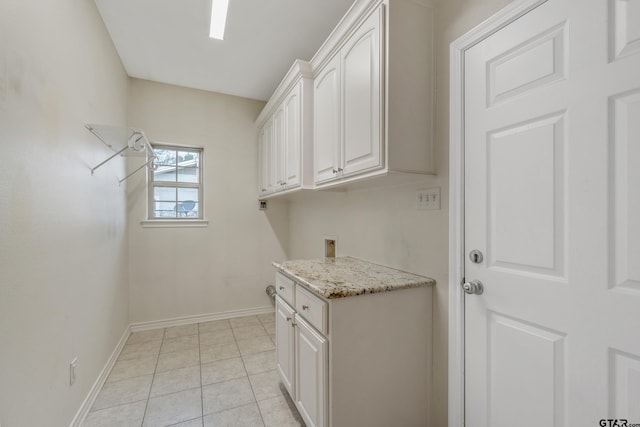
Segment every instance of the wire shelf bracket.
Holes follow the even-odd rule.
[[[135,170],[119,180],[120,184],[139,171],[146,167],[156,168],[155,161],[157,158],[150,143],[142,130],[110,126],[90,124],[86,124],[85,127],[114,153],[91,169],[91,174],[94,175],[95,171],[116,157],[120,156],[127,157],[145,157],[145,162]]]

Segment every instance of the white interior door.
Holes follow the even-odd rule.
[[[465,255],[465,279],[483,283],[484,293],[465,295],[465,422],[468,427],[539,426],[599,426],[601,419],[626,419],[628,423],[640,423],[640,0],[549,0],[467,50],[464,57]],[[482,251],[483,260],[475,263],[469,256],[472,249]]]

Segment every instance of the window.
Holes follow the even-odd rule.
[[[203,219],[202,204],[203,200],[202,193],[202,149],[160,145],[153,144],[154,153],[157,157],[154,168],[149,168],[149,219]]]

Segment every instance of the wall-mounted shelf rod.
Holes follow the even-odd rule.
[[[120,180],[119,179],[119,184],[120,184],[133,175],[145,167],[150,166],[155,169],[155,165],[154,160],[155,162],[156,158],[155,156],[151,158],[148,161]]]
[[[108,162],[115,157],[123,153],[130,148],[126,146],[108,158],[91,169],[91,174],[93,175],[95,171],[96,170]]]
[[[84,127],[115,153],[91,169],[92,176],[96,170],[117,156],[132,156],[145,157],[145,162],[139,167],[118,182],[121,183],[140,170],[150,165],[154,167],[154,162],[157,158],[153,149],[142,130],[119,127],[88,124]]]

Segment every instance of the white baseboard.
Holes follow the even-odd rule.
[[[84,421],[91,408],[108,377],[112,369],[131,333],[131,329],[129,325],[123,333],[117,345],[97,379],[93,385],[84,401],[75,416],[70,425],[70,427],[80,427]]]
[[[135,332],[160,328],[164,328],[211,321],[228,319],[247,316],[263,314],[274,312],[274,306],[263,306],[265,307],[260,307],[248,309],[234,310],[216,313],[182,317],[155,321],[134,323],[130,325],[131,332]]]

